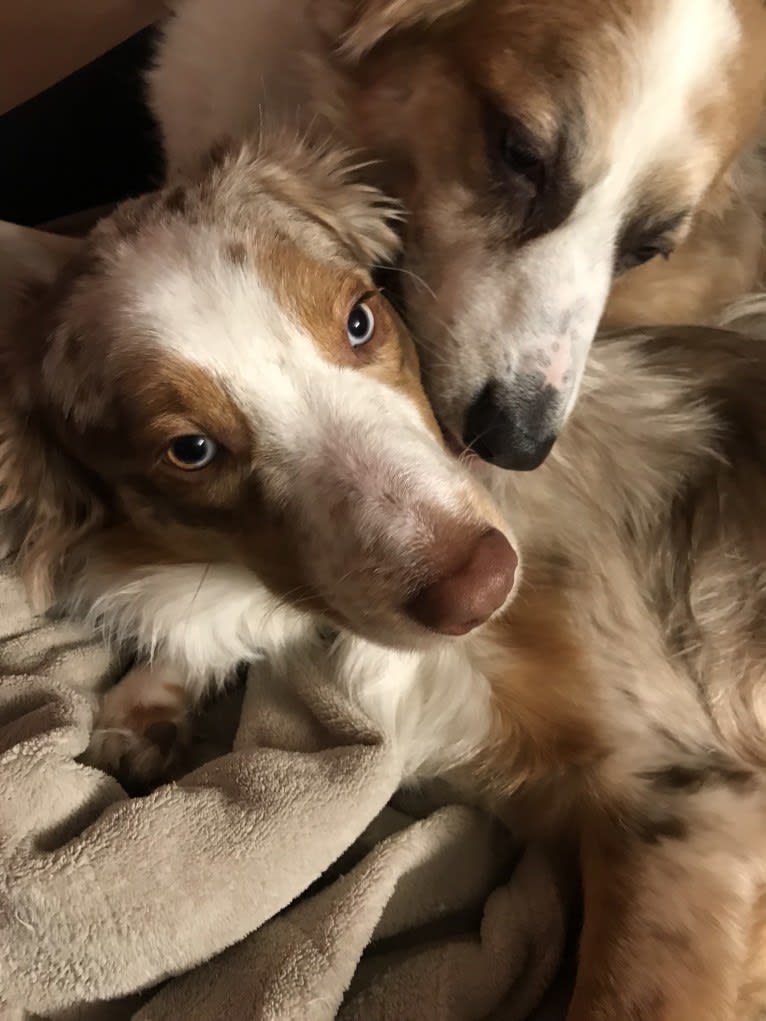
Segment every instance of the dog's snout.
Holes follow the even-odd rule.
[[[436,579],[428,582],[411,598],[406,607],[409,616],[428,629],[442,634],[454,636],[466,634],[489,619],[503,604],[512,590],[518,561],[515,552],[503,534],[498,529],[490,528],[482,533],[467,547],[458,547],[458,556],[442,570]]]
[[[486,461],[501,468],[523,471],[532,470],[544,462],[556,439],[554,424],[560,394],[555,388],[532,383],[526,385],[523,379],[512,390],[496,381],[490,381],[477,396],[467,413],[463,437],[464,444]],[[534,396],[525,396],[531,391]]]

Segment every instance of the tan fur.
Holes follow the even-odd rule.
[[[714,323],[722,310],[738,298],[762,285],[766,268],[766,149],[761,145],[744,155],[735,169],[718,184],[700,210],[688,236],[666,262],[654,260],[616,280],[602,324],[609,328],[637,325]]]
[[[492,644],[501,655],[491,656],[482,667],[494,691],[495,731],[500,744],[494,770],[520,791],[568,775],[574,778],[596,763],[605,752],[588,708],[590,681],[588,663],[583,659],[578,634],[566,599],[559,598],[558,593],[578,586],[576,565],[565,553],[546,550],[526,550],[523,580],[515,601],[493,629]]]
[[[766,1013],[766,890],[763,889],[757,899],[752,914],[748,942],[747,958],[744,967],[744,974],[740,984],[735,1015],[738,1021],[762,1021]]]
[[[167,777],[182,772],[182,760],[189,734],[193,703],[180,677],[168,668],[161,669],[138,666],[128,672],[117,685],[107,692],[100,706],[97,728],[85,757],[86,762],[111,771],[134,793],[143,793],[148,787],[146,780],[161,771]],[[131,768],[127,768],[127,759],[131,761]]]
[[[410,231],[427,230],[456,182],[488,206],[485,229],[492,230],[493,218],[485,192],[484,144],[475,91],[493,97],[543,137],[552,137],[569,115],[561,105],[576,88],[580,91],[579,109],[585,112],[589,142],[577,172],[584,179],[606,159],[596,143],[609,135],[603,123],[618,118],[626,98],[620,87],[627,69],[625,50],[656,9],[657,0],[629,4],[600,0],[529,3],[456,3],[440,6],[441,18],[428,0],[405,3],[335,1],[336,19],[324,15],[336,33],[346,24],[344,56],[364,59],[355,71],[357,93],[345,93],[353,111],[339,118],[376,153],[385,157],[387,170],[381,179],[387,190],[402,196],[411,212]],[[683,230],[679,250],[667,264],[658,259],[618,279],[605,318],[607,325],[712,321],[727,303],[753,288],[759,277],[766,203],[763,199],[764,166],[760,158],[753,174],[746,171],[754,162],[746,144],[755,137],[763,108],[766,18],[759,0],[738,0],[735,6],[743,24],[743,42],[727,69],[725,82],[713,82],[690,113],[712,149],[691,161],[713,160],[710,189]],[[671,152],[657,178],[677,206],[697,166],[678,167]],[[441,279],[439,265],[424,263],[417,269],[431,281]],[[472,244],[464,224],[461,244]],[[451,288],[448,281],[439,294],[448,298]],[[449,307],[441,311],[449,322]],[[720,89],[729,90],[723,102]]]
[[[401,217],[401,206],[360,179],[360,171],[364,166],[351,149],[319,140],[321,125],[299,138],[294,128],[277,125],[262,116],[257,131],[242,138],[220,138],[195,166],[173,176],[158,210],[205,217],[220,216],[228,222],[270,196],[272,200],[315,221],[332,234],[354,261],[362,265],[377,261],[387,261],[398,251],[400,242],[391,225]],[[127,203],[103,226],[115,236],[132,232],[136,225],[134,209]]]
[[[540,464],[572,410],[589,347],[607,307],[607,324],[708,321],[728,302],[754,286],[759,272],[763,168],[753,156],[766,96],[766,10],[760,0],[419,0],[308,0],[283,12],[277,0],[231,0],[230,19],[218,23],[203,0],[180,0],[149,76],[150,103],[158,118],[171,168],[192,166],[220,132],[247,133],[265,116],[320,129],[369,160],[359,177],[403,201],[403,259],[393,280],[418,348],[426,391],[443,430],[498,467],[527,470]]]
[[[0,512],[12,517],[21,506],[27,506],[28,493],[35,492],[35,502],[24,515],[24,526],[17,538],[22,574],[34,606],[42,610],[49,605],[53,595],[55,580],[72,547],[103,522],[103,511],[93,493],[82,483],[72,465],[63,455],[50,456],[44,430],[26,411],[19,422],[16,412],[6,409],[0,413]]]
[[[651,1021],[734,1021],[735,988],[745,968],[753,911],[763,878],[763,720],[761,716],[764,562],[758,525],[766,512],[762,480],[766,362],[758,344],[697,331],[685,337],[603,342],[586,377],[580,406],[549,463],[531,477],[503,479],[502,494],[523,546],[526,580],[508,618],[476,639],[475,659],[492,685],[499,731],[479,770],[494,799],[518,806],[519,826],[548,836],[576,823],[582,843],[586,892],[586,935],[572,1019],[587,1021],[636,1016]],[[516,5],[498,25],[497,6],[468,8],[430,24],[436,9],[387,4],[373,38],[380,41],[355,74],[355,115],[372,149],[387,158],[382,172],[414,210],[405,230],[411,240],[437,223],[462,254],[480,242],[446,217],[440,202],[456,185],[475,197],[482,240],[504,244],[509,225],[485,199],[486,163],[478,125],[477,90],[514,91],[524,114],[551,133],[559,113],[554,76],[533,80],[521,58],[546,51],[552,39],[563,68],[585,56],[588,83],[606,90],[609,76],[593,72],[602,51],[581,36],[603,5],[547,5],[552,20],[542,33],[536,18],[545,5]],[[710,145],[716,156],[712,184],[717,187],[733,141],[719,134],[721,124],[754,124],[762,82],[751,59],[743,70],[754,95],[734,95],[715,116],[703,103],[692,114],[711,124]],[[221,202],[206,203],[206,192],[167,192],[157,210],[160,219],[181,205],[233,228],[252,198],[250,187],[220,190],[218,155],[211,170]],[[344,227],[340,186],[332,189],[324,213],[279,171],[268,178],[275,189],[334,235],[350,253],[365,216]],[[463,269],[459,260],[445,274],[438,314],[448,321]],[[686,164],[671,173],[651,195],[685,197]],[[500,47],[513,29],[521,47],[508,61],[487,58],[487,41]],[[225,255],[246,273],[248,243],[231,232]],[[139,228],[129,215],[103,238],[119,248]],[[279,227],[291,241],[297,227],[283,209]],[[322,347],[332,349],[332,316],[323,321]],[[397,10],[406,17],[399,37],[386,20]],[[409,13],[425,10],[428,33]]]
[[[475,766],[492,802],[523,832],[580,839],[585,890],[585,929],[571,1021],[607,1021],[620,1017],[657,1021],[742,1021],[736,1002],[756,1019],[764,988],[758,954],[766,860],[763,693],[766,562],[762,525],[766,511],[765,343],[730,333],[696,330],[599,341],[571,424],[546,464],[535,474],[497,477],[498,493],[515,525],[523,554],[524,580],[506,615],[464,645],[471,666],[489,681],[496,713],[493,741]],[[217,525],[219,486],[190,503],[173,495],[184,479],[156,483],[143,510],[129,478],[114,483],[112,473],[130,452],[103,440],[75,452],[126,506],[131,523],[100,535],[107,553],[105,570],[121,577],[133,566],[199,557],[243,562],[250,556],[290,565],[284,551],[274,558],[278,535],[255,529],[264,545],[256,552],[244,530]],[[175,377],[177,396],[236,433],[239,421],[222,396],[192,374],[183,384]],[[153,420],[152,396],[158,371],[174,378],[172,364],[134,369],[127,385],[145,401],[138,415]],[[166,708],[137,700],[149,708],[130,717],[139,730],[155,722],[178,722],[180,709],[172,698]],[[142,760],[157,764],[157,751],[140,744]],[[17,362],[9,361],[17,384],[25,380]],[[242,443],[258,443],[245,429]]]
[[[124,204],[98,225],[51,285],[13,296],[19,307],[11,328],[0,337],[0,385],[3,391],[1,494],[24,572],[49,594],[86,589],[85,604],[101,585],[123,600],[122,579],[162,575],[172,587],[182,565],[195,571],[201,585],[211,564],[231,568],[250,613],[278,619],[274,630],[302,626],[306,613],[319,612],[343,627],[358,613],[362,630],[388,620],[387,642],[429,640],[410,599],[467,563],[464,551],[479,543],[492,524],[507,528],[481,487],[450,458],[420,382],[412,338],[371,280],[372,262],[394,255],[398,243],[388,221],[396,209],[369,185],[359,184],[341,153],[282,130],[208,153],[199,175],[174,181],[161,191]],[[176,438],[201,435],[210,439],[218,454],[198,471],[186,471],[169,452]],[[360,348],[348,334],[348,316],[361,300],[374,314],[373,337]],[[239,650],[219,668],[223,676],[233,668],[248,629],[225,636]],[[196,677],[201,686],[210,681],[207,662]],[[467,580],[480,596],[481,571]],[[513,554],[509,547],[508,590],[513,583]],[[152,627],[146,626],[150,655],[155,653]]]
[[[282,304],[301,322],[325,357],[330,361],[358,369],[406,394],[417,406],[435,436],[440,436],[440,430],[420,384],[418,363],[413,340],[394,310],[378,291],[369,275],[355,272],[339,285],[337,270],[308,258],[295,246],[286,243],[276,252],[270,252],[268,258],[257,260],[260,272]],[[345,323],[350,310],[363,299],[374,315],[375,331],[372,340],[357,352],[350,348],[345,330]],[[324,296],[328,294],[338,294],[333,304],[328,304]]]
[[[583,396],[567,431],[547,463],[531,476],[510,478],[503,494],[515,522],[526,569],[519,595],[502,622],[486,628],[471,656],[493,686],[498,723],[494,743],[479,764],[479,774],[515,825],[536,835],[581,836],[586,917],[577,986],[569,1021],[610,1021],[619,1017],[658,1021],[741,1021],[766,1011],[762,961],[764,882],[766,871],[766,721],[762,706],[766,681],[766,419],[766,343],[698,328],[665,336],[655,331],[644,340],[605,339],[597,344]]]
[[[747,907],[736,903],[727,875],[718,879],[706,871],[687,875],[670,854],[647,854],[646,848],[618,831],[595,828],[586,832],[581,854],[585,895],[583,931],[576,991],[567,1016],[568,1021],[615,1021],[623,1018],[638,1021],[741,1021],[734,1008],[744,945],[739,938],[731,939],[726,925],[713,924],[703,933],[695,927],[704,925],[703,919],[722,919],[734,912],[747,915]],[[674,888],[678,888],[679,905],[676,918],[671,906]],[[688,931],[689,916],[697,931]]]

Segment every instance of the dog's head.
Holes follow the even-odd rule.
[[[345,115],[388,172],[381,182],[404,200],[408,210],[403,286],[421,357],[426,387],[440,421],[486,459],[503,467],[533,468],[543,460],[575,402],[584,364],[614,277],[655,257],[667,257],[689,229],[697,208],[752,133],[763,103],[766,74],[766,5],[756,0],[320,0],[326,34],[340,40],[338,65],[350,84]]]
[[[0,329],[0,374],[3,412],[0,478],[4,502],[21,529],[27,566],[40,580],[55,560],[81,555],[90,592],[104,600],[104,592],[188,564],[231,565],[267,593],[264,614],[286,604],[325,614],[334,622],[380,642],[412,642],[432,631],[460,635],[486,619],[506,600],[513,586],[516,558],[491,503],[458,460],[447,452],[423,392],[411,339],[370,278],[369,266],[391,255],[396,243],[380,193],[351,181],[337,157],[274,141],[265,157],[247,147],[219,154],[198,183],[178,184],[120,207],[67,261],[27,241],[11,317],[7,306]],[[179,613],[193,613],[195,592],[186,592]]]

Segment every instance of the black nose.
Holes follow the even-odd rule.
[[[521,385],[513,390],[495,381],[490,381],[478,395],[468,410],[463,437],[464,444],[486,461],[501,468],[522,471],[533,470],[542,464],[555,442],[556,435],[551,426],[561,394],[552,387],[528,386]]]

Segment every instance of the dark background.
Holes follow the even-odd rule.
[[[144,102],[142,73],[151,58],[156,30],[150,28],[135,35],[100,58],[0,118],[0,218],[32,227],[83,210],[108,204],[148,191],[162,181],[162,160],[156,132]]]

